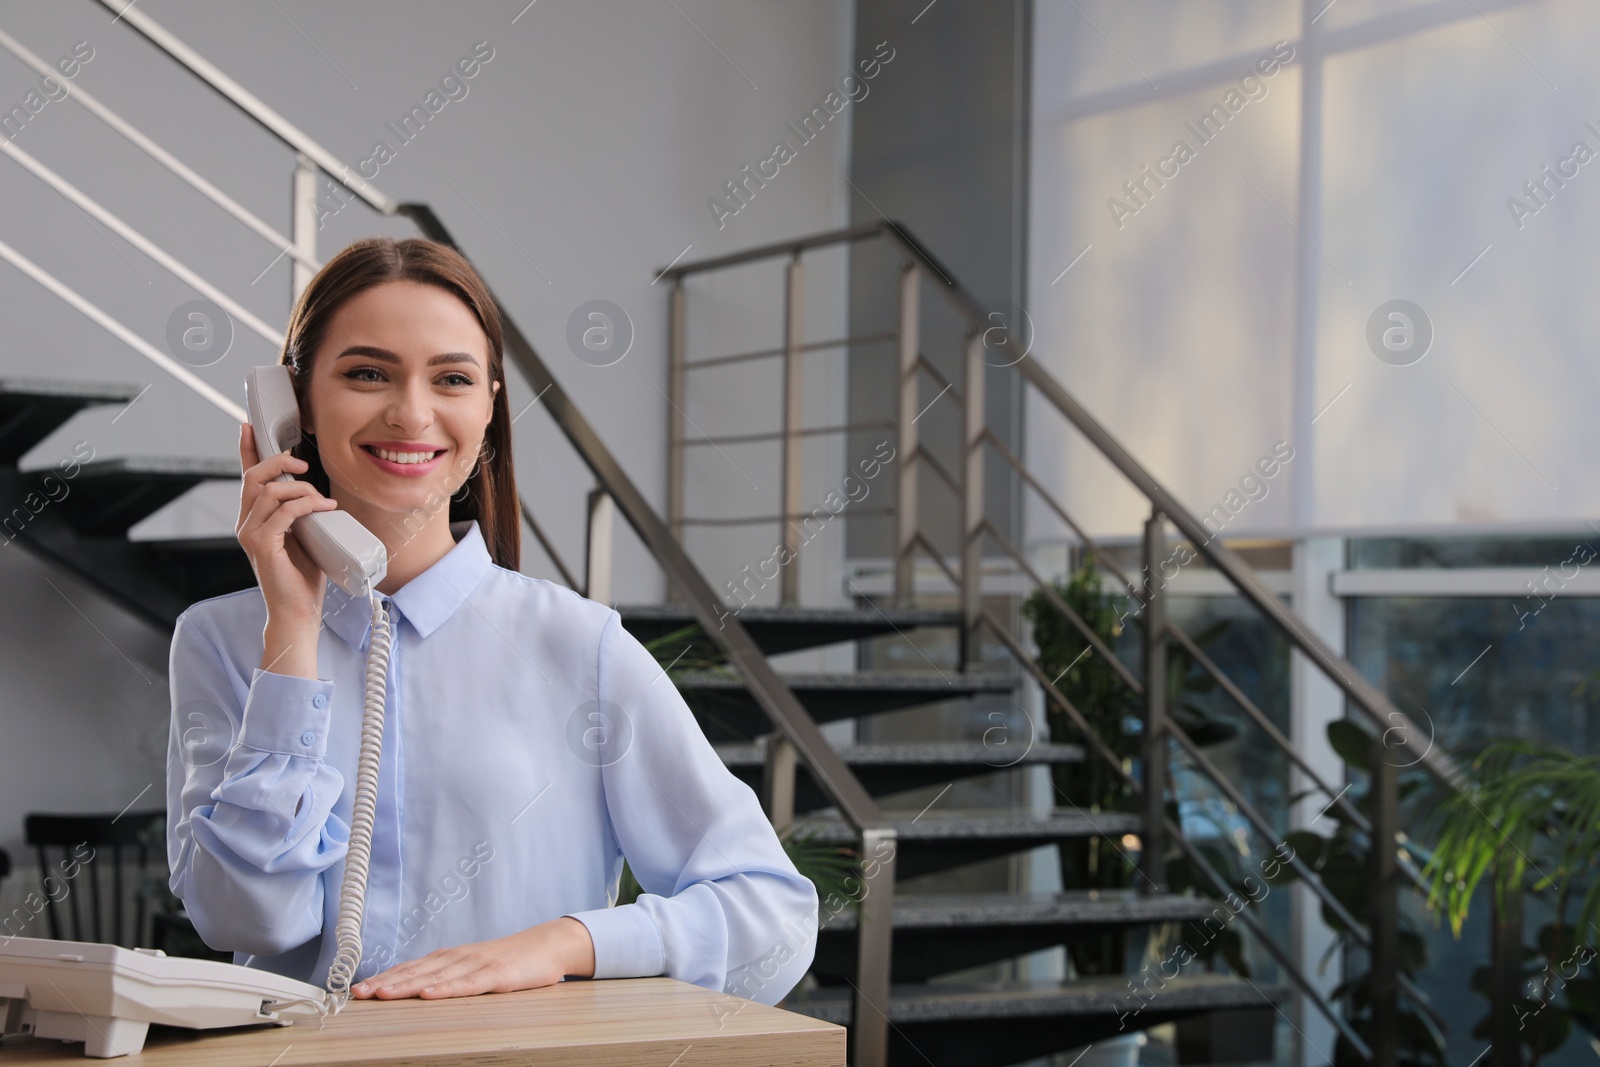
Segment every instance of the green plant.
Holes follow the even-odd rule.
[[[1600,880],[1593,877],[1600,843],[1600,756],[1574,754],[1553,746],[1514,739],[1490,742],[1472,763],[1469,779],[1437,806],[1427,824],[1438,840],[1423,873],[1429,881],[1428,907],[1444,914],[1458,939],[1474,893],[1485,880],[1503,910],[1534,876],[1526,891],[1549,902],[1555,918],[1537,931],[1534,945],[1522,947],[1520,993],[1514,1003],[1519,1035],[1532,1064],[1565,1044],[1575,1023],[1593,1037],[1600,1037],[1600,980],[1582,968],[1594,955],[1590,938],[1600,923]],[[1472,978],[1475,991],[1489,996],[1490,970],[1484,966]],[[1488,1015],[1474,1029],[1475,1036],[1489,1036]],[[1575,895],[1581,894],[1576,915],[1568,919]]]
[[[720,650],[705,637],[698,623],[692,623],[678,629],[655,637],[641,643],[663,667],[670,677],[675,678],[684,673],[707,671],[724,667],[725,659]]]
[[[1131,773],[1142,746],[1141,723],[1142,700],[1041,588],[1025,599],[1021,612],[1032,624],[1038,667],[1080,714],[1125,771]],[[1052,741],[1081,743],[1087,752],[1082,763],[1054,765],[1051,772],[1058,804],[1086,812],[1139,810],[1138,798],[1120,774],[1095,752],[1075,721],[1053,700],[1047,700],[1047,720]],[[1213,691],[1216,683],[1180,644],[1168,645],[1167,702],[1173,721],[1199,745],[1215,744],[1237,736],[1237,727],[1213,716],[1192,698]],[[1050,587],[1105,647],[1115,651],[1128,598],[1103,591],[1102,574],[1091,555],[1065,581],[1055,580]],[[1059,844],[1062,884],[1068,888],[1119,889],[1130,887],[1135,870],[1123,843],[1109,837],[1097,836]],[[1068,945],[1075,970],[1081,975],[1122,973],[1126,965],[1125,933],[1112,930]],[[1207,948],[1207,953],[1219,951],[1243,967],[1236,933]],[[1202,647],[1216,639],[1228,625],[1224,619],[1200,632],[1194,639]],[[1211,886],[1188,877],[1186,865],[1175,868],[1180,879],[1209,893]],[[1176,804],[1169,804],[1169,814],[1177,820]]]
[[[1337,805],[1331,805],[1316,821],[1328,820],[1334,830],[1325,836],[1307,828],[1293,832],[1285,839],[1298,858],[1316,875],[1332,897],[1364,928],[1371,920],[1371,837]],[[1345,1017],[1352,1030],[1370,1043],[1371,1013],[1369,973],[1363,967],[1366,956],[1349,925],[1325,901],[1320,908],[1323,921],[1338,937],[1318,967],[1323,970],[1337,947],[1345,950],[1346,977],[1332,992],[1332,999],[1345,1001]],[[1445,1037],[1427,1010],[1402,991],[1400,995],[1398,1062],[1404,1067],[1445,1067]],[[1332,747],[1345,763],[1362,777],[1344,796],[1353,809],[1371,821],[1372,803],[1369,788],[1374,737],[1350,719],[1331,722],[1326,730]],[[1399,971],[1413,980],[1428,962],[1427,944],[1422,932],[1402,911],[1397,949]],[[1335,1047],[1334,1067],[1355,1067],[1367,1063],[1341,1034]],[[1401,775],[1399,789],[1402,801],[1416,794],[1427,782],[1420,772]],[[1274,885],[1290,884],[1301,876],[1294,867],[1284,864],[1270,881]],[[1295,802],[1311,793],[1296,795]]]

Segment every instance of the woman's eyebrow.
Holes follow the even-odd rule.
[[[399,364],[400,359],[395,353],[379,347],[366,345],[353,345],[341,352],[337,358],[349,356],[362,356],[384,362]],[[432,356],[428,365],[455,364],[470,364],[477,367],[477,360],[467,352],[451,352]]]

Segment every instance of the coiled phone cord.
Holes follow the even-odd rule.
[[[351,823],[335,934],[336,950],[327,978],[332,1013],[337,1014],[347,1002],[351,982],[362,956],[361,932],[374,820],[384,724],[388,665],[391,647],[391,628],[382,597],[374,590],[369,590],[372,612],[371,631],[365,681],[362,728]]]

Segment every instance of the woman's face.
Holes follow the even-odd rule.
[[[305,429],[314,434],[333,497],[343,510],[407,513],[448,511],[448,498],[462,486],[476,465],[499,384],[489,382],[488,341],[474,314],[458,297],[439,286],[396,280],[370,288],[344,303],[331,317],[325,338],[313,357]]]

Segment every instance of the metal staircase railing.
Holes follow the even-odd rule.
[[[999,321],[904,226],[888,220],[806,236],[665,268],[660,276],[673,282],[669,311],[671,381],[669,521],[677,533],[696,520],[684,514],[686,372],[698,367],[754,358],[779,358],[785,387],[781,429],[761,437],[780,442],[784,514],[741,521],[780,523],[786,545],[802,512],[796,491],[802,436],[881,426],[876,422],[804,430],[795,398],[802,352],[884,340],[895,342],[899,386],[894,420],[899,456],[893,586],[896,603],[910,604],[916,558],[929,557],[959,595],[962,618],[961,664],[966,669],[983,630],[993,635],[1142,800],[1140,865],[1145,892],[1165,890],[1167,842],[1171,841],[1222,895],[1232,888],[1167,815],[1167,767],[1175,745],[1269,843],[1277,836],[1270,823],[1167,714],[1165,677],[1167,649],[1175,643],[1195,661],[1329,803],[1382,846],[1370,848],[1371,923],[1361,925],[1302,860],[1289,861],[1312,893],[1343,922],[1370,956],[1371,1040],[1362,1039],[1248,909],[1237,914],[1302,995],[1369,1063],[1393,1067],[1399,1046],[1401,993],[1437,1021],[1439,1015],[1398,967],[1399,882],[1421,886],[1418,872],[1402,853],[1399,824],[1398,770],[1387,738],[1423,736],[1386,696],[1273,595],[1241,557],[1223,544],[1131,455],[1037,360],[1023,357],[1004,366],[1078,431],[1151,505],[1142,543],[1143,582],[1129,577],[987,424],[984,392],[994,366],[986,354],[1023,352],[1009,322]],[[1167,618],[1165,584],[1160,578],[1169,521],[1246,602],[1337,687],[1377,733],[1372,749],[1372,817],[1368,819],[1313,769],[1269,719],[1193,640]],[[1139,696],[1144,710],[1141,771],[1131,776],[1082,714],[1041,671],[1001,619],[983,605],[981,581],[985,541],[994,543]],[[1144,632],[1142,678],[1127,668],[1033,568],[1024,554],[986,517],[984,471],[990,447],[1141,605],[1136,617]],[[893,332],[807,343],[800,331],[804,252],[869,241],[885,241],[899,257],[897,327]],[[783,302],[784,342],[775,348],[690,362],[685,347],[686,277],[787,257]],[[961,462],[955,474],[944,469],[918,440],[923,374],[961,405]],[[963,369],[954,383],[923,355],[920,298],[925,282],[964,323]],[[924,465],[960,499],[961,543],[951,563],[919,525],[917,474]],[[1440,783],[1456,782],[1461,774],[1451,757],[1430,745],[1415,762]],[[785,567],[782,602],[793,602],[798,581],[798,565]]]
[[[860,855],[879,857],[863,880],[860,901],[860,932],[850,1038],[853,1063],[883,1067],[888,1050],[888,1019],[875,1005],[888,1003],[896,831],[738,620],[728,616],[709,584],[555,378],[502,304],[507,350],[548,413],[595,478],[600,496],[614,501],[706,633],[741,678],[782,739],[781,752],[803,763],[857,837]],[[131,3],[97,1],[295,152],[293,232],[287,237],[254,215],[80,87],[74,86],[69,97],[293,261],[293,292],[297,294],[317,267],[314,213],[305,201],[313,197],[318,171],[382,215],[408,217],[426,237],[458,247],[431,207],[391,199]],[[0,151],[273,344],[281,347],[283,335],[28,153],[5,141]],[[235,420],[245,421],[243,408],[11,246],[0,241],[0,256]],[[522,514],[570,586],[578,585],[522,498]],[[12,37],[0,31],[0,46],[43,74],[49,66]],[[593,568],[585,588],[595,587]]]

